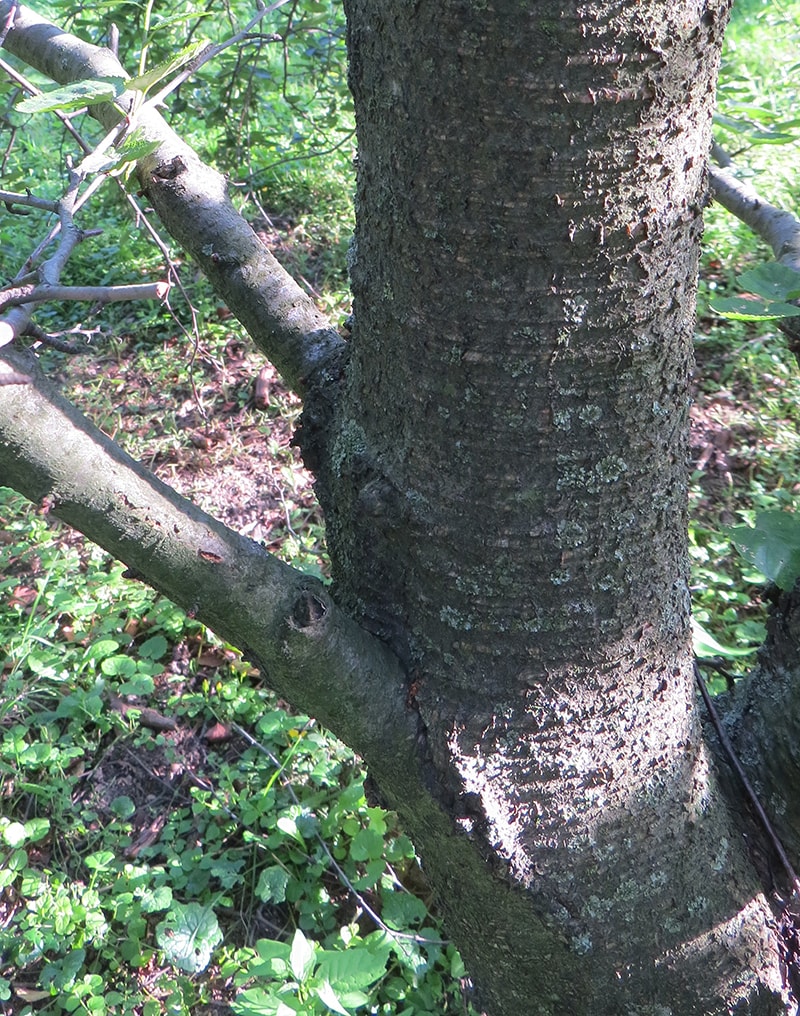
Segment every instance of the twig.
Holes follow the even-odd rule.
[[[32,288],[28,286],[8,291],[13,295],[0,298],[0,306],[18,306],[23,304],[53,301],[92,301],[100,303],[117,302],[142,299],[153,299],[164,300],[169,290],[169,283],[161,281],[156,283],[110,286],[81,286],[43,285]]]
[[[222,43],[207,46],[196,56],[160,90],[146,101],[141,108],[150,107],[155,107],[163,103],[167,96],[177,89],[201,67],[217,56],[229,47],[249,38],[252,30],[266,15],[286,4],[290,0],[277,0],[266,7],[262,3],[258,3],[259,10],[241,31],[237,32]]]
[[[721,745],[742,785],[749,800],[790,881],[793,896],[800,900],[800,879],[795,871],[771,822],[760,802],[738,758],[720,719],[701,674],[696,659],[693,664],[696,681]]]
[[[78,355],[90,352],[90,347],[85,344],[77,345],[64,340],[57,336],[47,334],[44,330],[31,322],[22,335],[32,338],[37,342],[44,344],[58,351],[72,355]]]

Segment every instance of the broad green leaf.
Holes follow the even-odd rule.
[[[335,992],[328,981],[324,980],[314,991],[317,996],[329,1010],[344,1016],[351,1016],[347,1009],[342,1006]]]
[[[324,978],[340,991],[369,988],[385,974],[386,964],[391,952],[388,942],[376,948],[369,948],[365,943],[355,944],[344,950],[325,950],[320,953],[317,975]]]
[[[278,997],[272,990],[259,987],[255,987],[240,993],[231,1005],[232,1011],[239,1016],[277,1016],[278,1010],[281,1003]]]
[[[273,903],[283,903],[286,898],[286,890],[289,880],[289,875],[281,866],[275,865],[264,869],[261,873],[255,890],[256,896],[264,902]]]
[[[344,810],[357,809],[361,804],[365,803],[365,794],[363,782],[356,781],[344,788],[339,797],[339,806]]]
[[[761,296],[770,301],[789,301],[800,297],[800,273],[785,265],[775,262],[768,262],[744,272],[735,279],[742,290]]]
[[[101,671],[108,676],[121,676],[130,677],[134,675],[137,669],[135,660],[128,656],[123,654],[104,658],[101,663]]]
[[[417,897],[407,892],[397,892],[384,890],[383,895],[382,918],[389,927],[398,930],[402,930],[421,923],[427,916],[427,909],[424,903]]]
[[[737,550],[767,578],[783,589],[791,589],[800,574],[800,523],[794,514],[776,510],[757,513],[754,528],[744,525],[730,528],[729,533]]]
[[[313,943],[308,940],[300,929],[297,929],[292,940],[289,961],[292,973],[296,980],[301,983],[307,979],[313,968],[315,959]]]
[[[771,127],[760,127],[751,121],[752,117],[742,117],[732,116],[722,113],[715,113],[713,117],[714,123],[740,135],[745,136],[752,144],[786,144],[796,140],[796,135],[788,132],[785,128],[793,126],[794,122],[777,123]]]
[[[256,951],[259,958],[250,962],[248,966],[248,975],[255,977],[272,978],[285,980],[288,975],[288,969],[290,946],[286,943],[261,938],[256,944]]]
[[[4,842],[9,846],[16,847],[26,842],[28,838],[24,825],[18,822],[11,822],[0,829],[0,833]]]
[[[452,947],[452,954],[450,954],[450,948],[448,948],[448,955],[450,955],[450,975],[455,979],[461,979],[465,977],[467,972],[462,958],[460,954],[456,949]]]
[[[733,297],[735,298],[720,298],[710,302],[711,309],[722,317],[734,320],[758,322],[800,315],[800,307],[780,302],[769,303],[764,301]]]
[[[188,973],[198,973],[206,968],[210,961],[213,949],[222,941],[222,935],[215,915],[211,909],[195,903],[185,905],[174,902],[165,919],[156,928],[156,939],[165,956],[166,961]]]
[[[350,846],[350,855],[353,860],[359,861],[376,860],[382,857],[384,845],[383,836],[373,828],[359,830]]]
[[[38,113],[56,110],[69,110],[111,101],[121,95],[125,90],[125,81],[117,76],[101,79],[87,79],[34,96],[28,97],[17,104],[15,108],[22,113]]]
[[[731,659],[744,657],[756,652],[757,647],[747,648],[735,648],[722,645],[707,632],[702,627],[696,620],[692,619],[693,647],[695,655],[700,658],[705,658],[718,656]]]
[[[299,843],[304,844],[303,837],[299,831],[295,819],[287,815],[283,815],[277,819],[276,826],[283,834],[290,837]]]
[[[124,820],[132,818],[136,811],[136,806],[133,800],[127,795],[119,795],[111,801],[109,807],[112,813],[119,819]]]
[[[100,871],[105,870],[109,868],[116,857],[115,853],[109,850],[103,850],[92,853],[84,858],[84,863],[89,870]]]
[[[151,889],[146,890],[142,895],[141,900],[141,909],[143,913],[153,913],[167,909],[172,905],[173,899],[172,889],[168,884]]]
[[[111,639],[102,639],[93,643],[86,649],[84,658],[87,660],[99,660],[116,653],[120,645],[118,641]]]
[[[86,174],[109,173],[121,167],[146,156],[157,149],[160,143],[156,141],[147,141],[140,129],[137,129],[116,148],[90,152],[80,163],[80,170]]]
[[[166,639],[163,635],[156,635],[149,638],[139,647],[138,652],[139,656],[146,659],[157,660],[162,659],[168,648],[168,643]]]
[[[62,959],[46,964],[41,975],[41,982],[44,986],[53,987],[62,991],[73,984],[84,963],[86,952],[84,948],[76,948],[67,953]]]

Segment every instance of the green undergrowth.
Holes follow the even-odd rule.
[[[771,594],[769,576],[756,566],[757,555],[738,551],[733,536],[737,526],[754,525],[761,514],[778,511],[795,516],[800,498],[800,410],[800,384],[797,361],[775,321],[749,322],[726,319],[713,310],[720,299],[740,296],[737,279],[744,273],[774,260],[773,252],[727,211],[712,203],[705,213],[704,251],[700,274],[693,423],[689,537],[692,568],[692,598],[695,620],[717,643],[703,646],[703,656],[716,656],[732,676],[748,672],[764,634]],[[800,4],[736,0],[723,54],[715,138],[734,159],[734,170],[768,200],[797,214],[796,166],[800,123],[797,119],[797,55],[800,38]]]
[[[230,1012],[245,1016],[270,1014],[377,1013],[423,1016],[463,1011],[464,972],[459,955],[441,936],[413,850],[392,813],[368,803],[359,759],[309,719],[285,710],[233,648],[221,644],[164,598],[122,576],[122,568],[97,550],[67,541],[17,495],[0,488],[3,541],[0,547],[0,670],[3,686],[0,719],[0,1007],[11,1005],[15,1016],[82,1012],[150,1016]]]

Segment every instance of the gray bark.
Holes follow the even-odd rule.
[[[261,286],[260,255],[236,222],[204,232],[194,252],[213,282],[256,334],[262,306],[277,357],[295,385],[336,416],[328,428],[309,427],[305,446],[318,470],[335,574],[334,600],[168,493],[88,430],[11,351],[3,359],[34,379],[30,385],[0,387],[0,477],[99,539],[141,572],[259,660],[280,692],[315,713],[363,754],[380,789],[415,839],[451,934],[463,951],[490,1016],[785,1012],[778,946],[755,869],[721,795],[701,735],[692,683],[685,538],[687,397],[696,267],[711,100],[727,6],[722,0],[506,4],[456,0],[347,0],[353,81],[359,133],[358,226],[354,249],[355,320],[349,358],[312,313],[293,329],[289,304],[267,306],[289,283]],[[194,188],[195,160],[171,140],[138,170],[150,197],[182,243],[194,204],[206,215],[228,205],[218,179]],[[55,423],[69,436],[57,460],[51,451]],[[32,59],[54,41],[46,34],[27,54]],[[363,629],[378,633],[395,650],[394,657]],[[98,476],[104,493],[93,506]]]
[[[535,13],[454,2],[389,8],[377,0],[349,0],[351,63],[359,146],[352,353],[330,459],[321,484],[339,599],[406,659],[437,774],[437,793],[494,873],[529,898],[529,917],[514,924],[514,944],[486,928],[483,898],[454,892],[447,842],[400,809],[419,846],[451,928],[494,1012],[615,1013],[624,1011],[725,1012],[734,1004],[780,1009],[780,1001],[757,1003],[761,986],[781,987],[763,899],[717,791],[701,738],[692,684],[685,557],[686,431],[696,264],[713,85],[725,11],[722,5],[651,3],[610,17],[589,5],[537,4]],[[741,959],[753,949],[761,974],[741,980]],[[720,924],[733,951],[715,945]]]

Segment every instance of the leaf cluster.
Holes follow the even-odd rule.
[[[0,707],[0,904],[6,914],[0,934],[0,996],[13,997],[19,1012],[188,1014],[205,1001],[225,999],[236,1013],[403,1013],[412,1016],[460,1011],[463,966],[453,947],[442,942],[408,838],[397,827],[396,817],[366,800],[363,772],[353,754],[306,719],[281,708],[231,649],[213,642],[200,626],[143,586],[123,579],[120,569],[97,551],[72,548],[14,496],[4,492],[0,512],[12,512],[0,557],[0,638],[4,695]],[[154,705],[185,733],[155,731],[138,724],[142,711]],[[218,726],[229,734],[217,746],[188,733]],[[119,699],[131,707],[121,712],[112,706]],[[128,773],[127,782],[114,782],[114,773]],[[188,772],[184,779],[170,779],[171,771]]]

